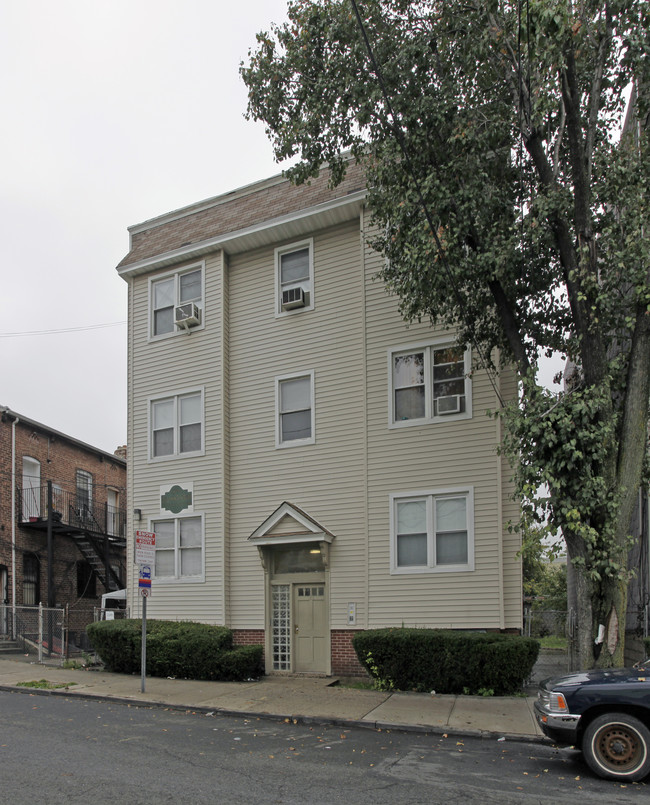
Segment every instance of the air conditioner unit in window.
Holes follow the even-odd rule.
[[[289,310],[306,306],[306,295],[304,289],[300,286],[295,286],[282,291],[282,310]]]
[[[439,415],[446,415],[460,412],[461,408],[460,404],[461,400],[460,395],[451,395],[449,396],[439,397],[436,399],[437,413]]]
[[[195,303],[190,302],[177,306],[175,309],[175,322],[177,327],[187,329],[196,326],[200,323],[200,317],[201,311]]]

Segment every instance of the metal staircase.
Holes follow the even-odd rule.
[[[26,490],[30,494],[23,494],[23,490],[17,488],[18,521],[21,527],[44,532],[51,536],[54,544],[57,538],[66,537],[73,541],[80,553],[89,564],[106,591],[121,589],[126,585],[120,574],[123,566],[126,541],[126,511],[111,507],[107,504],[81,499],[78,493],[53,487],[51,482],[46,486]]]

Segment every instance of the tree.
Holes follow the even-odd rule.
[[[265,121],[278,160],[301,157],[287,173],[295,182],[305,182],[327,164],[334,184],[344,176],[346,151],[365,165],[375,232],[370,244],[388,257],[382,276],[406,320],[426,318],[455,330],[460,344],[471,343],[490,373],[506,360],[515,364],[520,382],[521,399],[499,412],[506,424],[505,448],[516,460],[517,487],[531,514],[539,505],[535,495],[542,484],[550,491],[541,508],[553,527],[562,531],[577,580],[579,656],[583,668],[594,664],[594,639],[603,624],[606,638],[599,665],[622,664],[629,524],[646,460],[650,366],[650,257],[647,238],[650,159],[645,123],[648,113],[647,93],[640,92],[635,108],[639,137],[620,142],[627,88],[634,79],[640,88],[650,87],[650,4],[641,0],[528,0],[524,2],[454,0],[293,0],[288,7],[288,22],[260,35],[241,72],[249,92],[248,116]],[[575,367],[572,384],[559,394],[545,390],[537,381],[539,356],[557,353]]]

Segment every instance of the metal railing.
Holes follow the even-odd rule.
[[[126,513],[124,509],[112,506],[107,503],[100,503],[90,500],[87,494],[67,491],[52,484],[52,520],[58,525],[68,526],[72,528],[122,538],[126,535]],[[48,485],[33,487],[17,488],[17,518],[19,523],[39,523],[48,520]]]

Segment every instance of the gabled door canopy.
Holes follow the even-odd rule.
[[[264,548],[283,545],[311,543],[319,543],[326,567],[329,557],[329,545],[334,540],[334,535],[298,507],[285,501],[248,537],[248,541],[257,546],[264,565]]]

